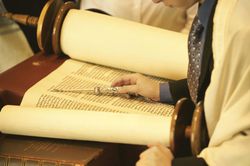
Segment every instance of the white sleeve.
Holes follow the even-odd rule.
[[[250,130],[247,130],[234,136],[230,139],[229,140],[225,140],[222,144],[215,146],[211,146],[203,150],[200,156],[200,157],[204,158],[208,165],[215,166],[217,165],[222,166],[227,166],[231,165],[235,166],[239,165],[240,166],[249,166],[250,164],[250,157],[249,159],[250,153]]]

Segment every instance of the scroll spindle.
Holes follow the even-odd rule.
[[[3,17],[10,19],[16,22],[20,23],[24,25],[32,26],[36,27],[38,22],[38,17],[31,16],[29,15],[15,14],[8,12],[4,13],[1,13],[0,16]]]

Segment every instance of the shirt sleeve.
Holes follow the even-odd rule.
[[[160,86],[160,102],[167,103],[174,103],[172,96],[170,91],[169,82],[164,82],[166,83],[161,83]]]
[[[167,103],[175,104],[178,100],[185,97],[190,99],[189,91],[188,88],[187,83],[187,79],[181,79],[183,80],[174,81],[170,81],[165,83],[161,83],[160,86],[160,102]]]
[[[195,166],[207,166],[207,164],[203,158],[191,157],[184,157],[182,158],[176,158],[172,160],[172,166],[182,166],[186,165]]]

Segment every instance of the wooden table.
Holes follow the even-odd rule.
[[[33,85],[46,76],[51,72],[54,70],[64,62],[67,58],[68,57],[60,57],[53,55],[44,55],[43,53],[39,53],[24,61],[10,69],[0,74],[0,107],[7,104],[18,105],[20,104],[24,94],[26,91],[28,89]]]

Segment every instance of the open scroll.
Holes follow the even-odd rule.
[[[136,144],[163,143],[162,144],[168,145],[171,116],[173,110],[173,106],[150,101],[146,101],[143,99],[132,99],[121,96],[102,95],[98,96],[91,94],[64,92],[57,92],[53,91],[54,88],[59,89],[77,89],[90,88],[94,86],[110,86],[110,83],[117,77],[127,73],[127,71],[110,68],[72,60],[70,59],[57,69],[33,86],[25,94],[21,106],[5,106],[0,113],[0,131],[4,133],[9,133],[14,134],[46,137],[98,141],[113,142]],[[153,78],[157,81],[162,81],[161,79]]]
[[[84,140],[112,142],[135,144],[149,144],[160,143],[165,145],[169,145],[169,140],[171,117],[174,108],[173,106],[150,101],[146,101],[142,99],[130,99],[122,96],[96,95],[78,93],[62,92],[56,92],[52,89],[79,89],[92,88],[96,86],[109,86],[114,79],[131,71],[147,74],[153,76],[150,78],[160,82],[165,78],[177,79],[185,77],[187,60],[185,45],[186,36],[184,35],[139,24],[124,20],[83,11],[75,10],[70,10],[64,21],[61,36],[61,45],[63,52],[69,55],[72,59],[68,60],[56,70],[29,89],[25,94],[22,102],[20,106],[4,106],[0,113],[0,131],[4,133],[45,137]]]

